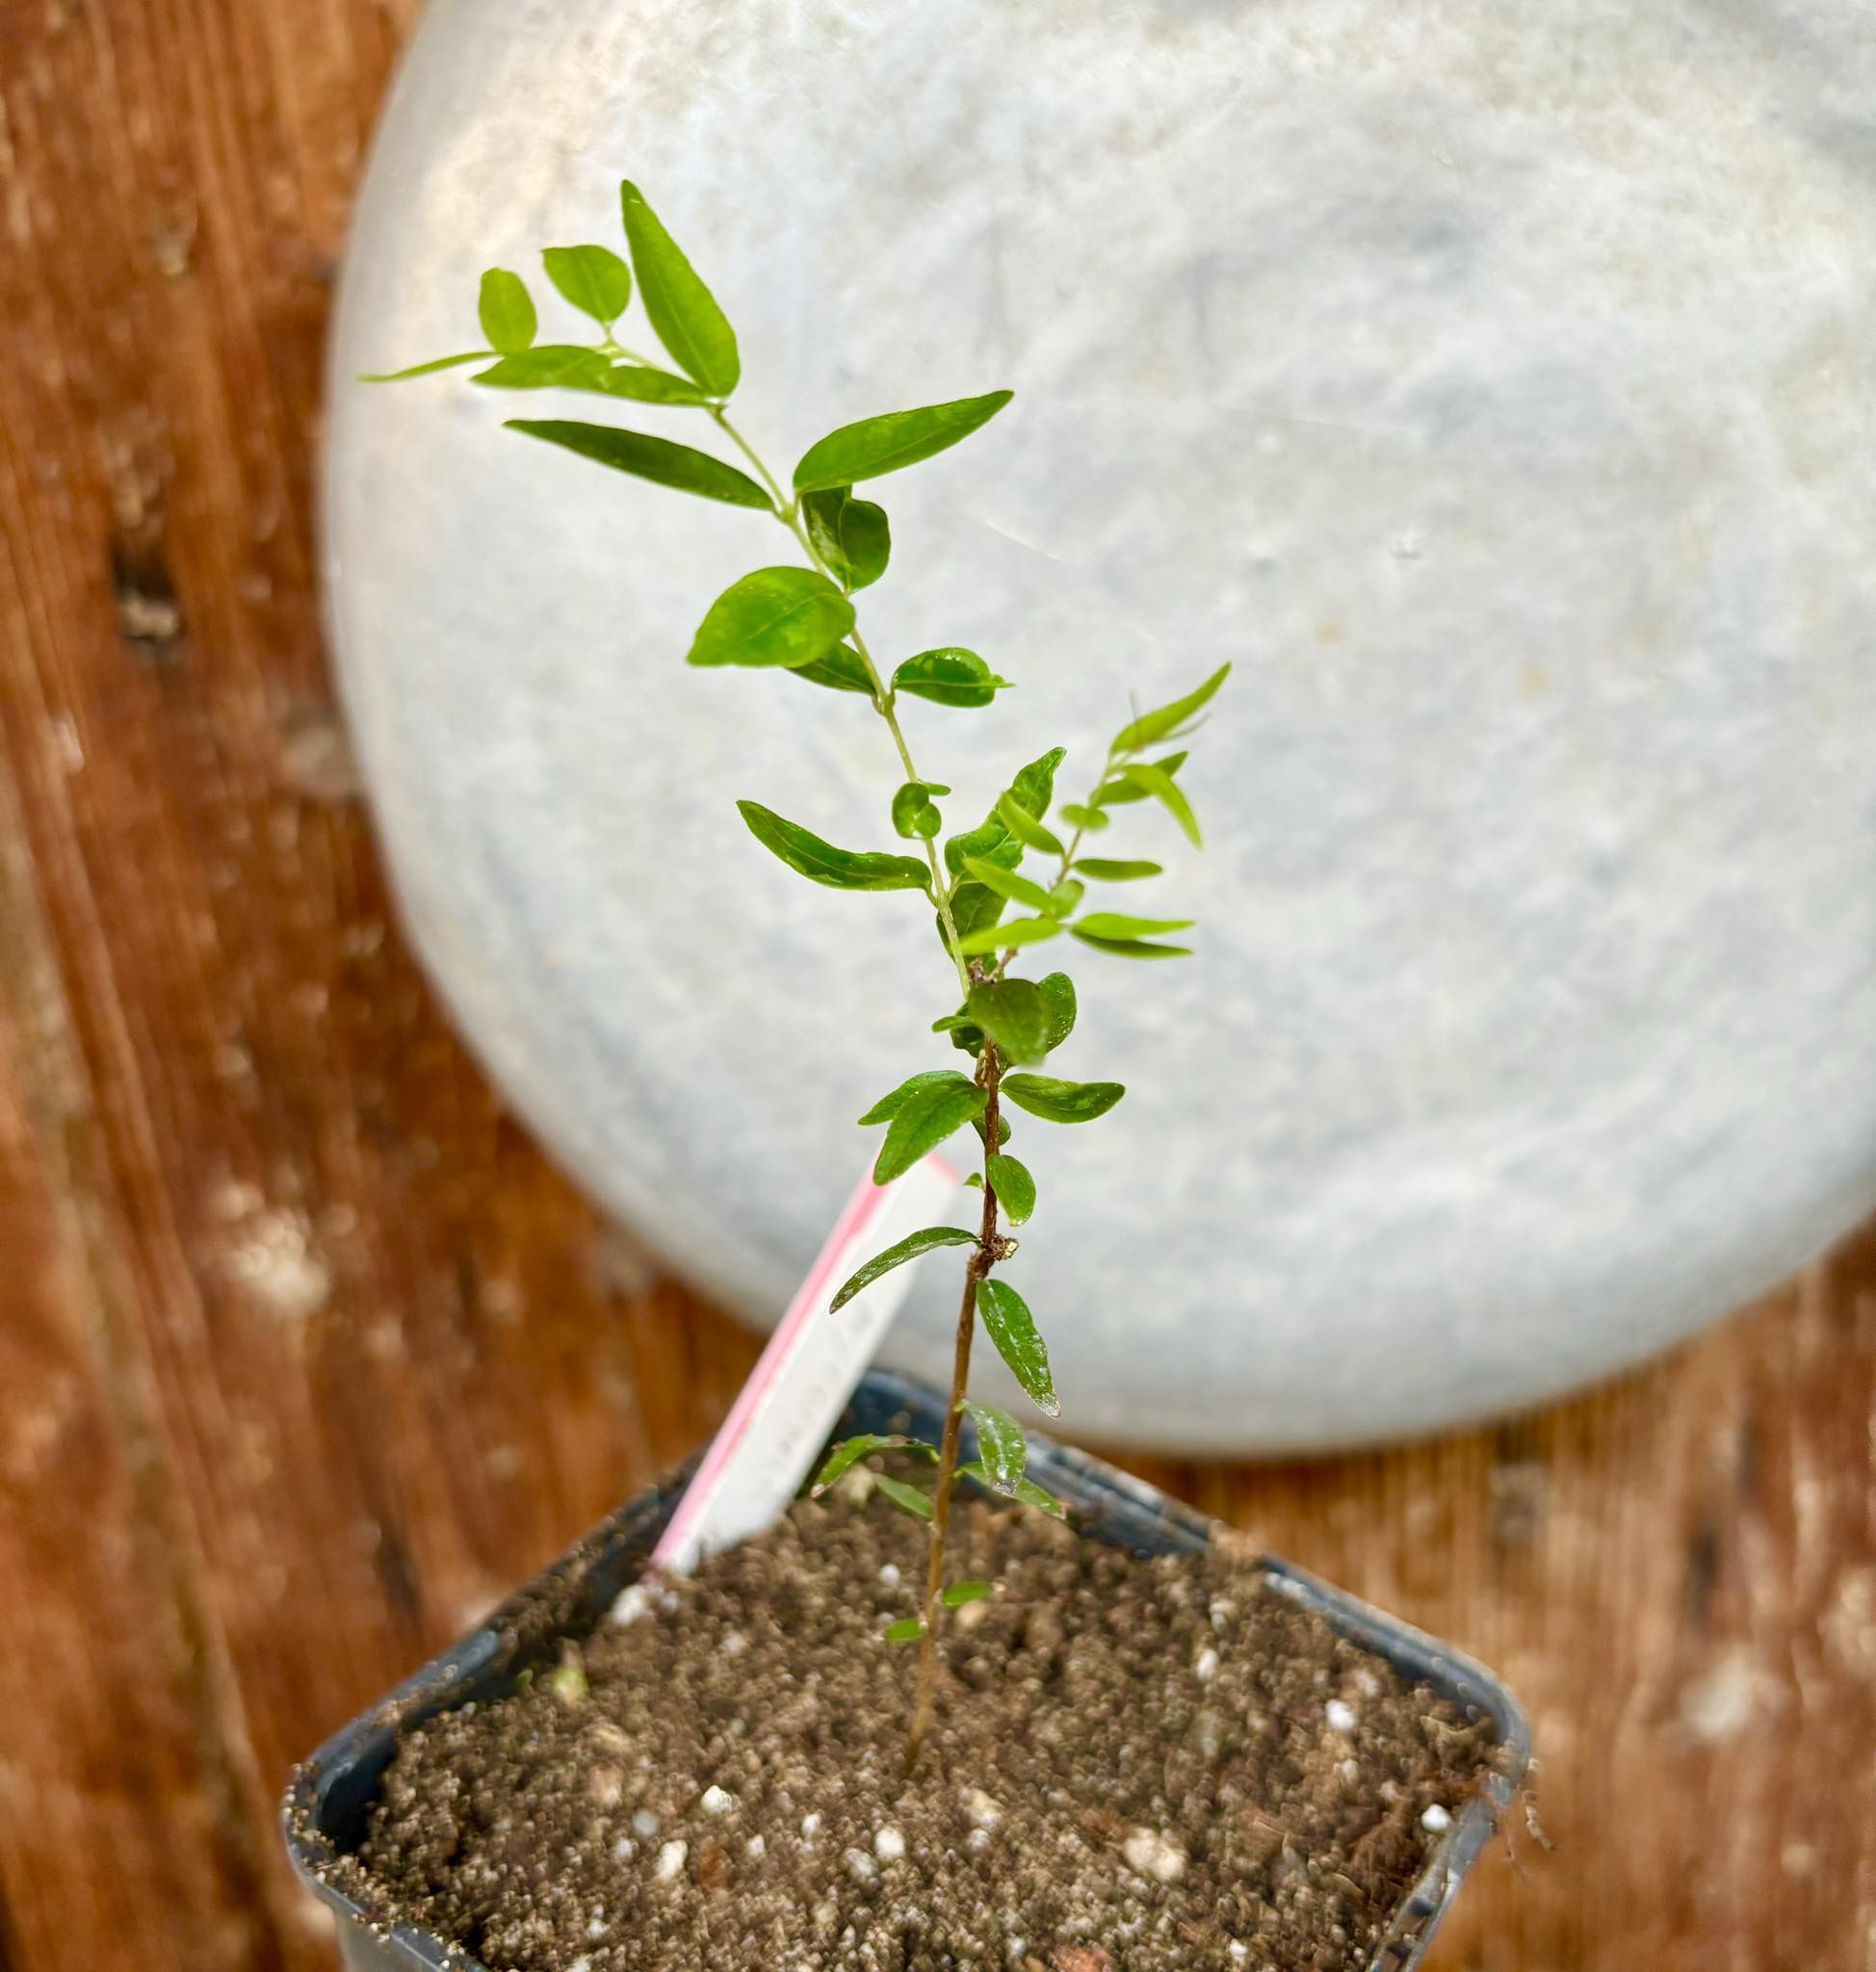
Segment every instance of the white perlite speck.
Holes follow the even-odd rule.
[[[991,1829],[998,1826],[1002,1818],[1001,1804],[981,1788],[972,1787],[964,1794],[964,1804],[967,1816],[977,1829]]]
[[[882,1566],[879,1571],[879,1580],[881,1585],[890,1589],[899,1587],[901,1580],[900,1570],[895,1564],[888,1562]]]
[[[634,1833],[642,1840],[650,1840],[659,1833],[661,1825],[659,1816],[650,1809],[641,1808],[633,1814],[632,1823]]]
[[[660,1849],[655,1866],[655,1878],[662,1882],[673,1880],[683,1868],[688,1855],[688,1843],[679,1837],[666,1842]]]
[[[1139,1873],[1168,1883],[1178,1881],[1185,1873],[1186,1858],[1185,1852],[1165,1835],[1145,1828],[1136,1828],[1131,1832],[1123,1846],[1123,1855],[1130,1867]]]
[[[873,1842],[874,1854],[881,1861],[892,1862],[903,1858],[906,1847],[902,1834],[895,1828],[888,1826],[875,1830]]]
[[[712,1784],[703,1791],[699,1804],[704,1812],[713,1816],[722,1816],[731,1812],[736,1805],[734,1797],[719,1785]]]
[[[1449,1811],[1442,1804],[1436,1803],[1428,1805],[1420,1817],[1421,1828],[1433,1832],[1443,1832],[1451,1827],[1452,1819]]]
[[[1344,1733],[1353,1731],[1358,1722],[1358,1715],[1353,1707],[1341,1699],[1331,1699],[1325,1705],[1325,1720],[1332,1730]]]
[[[812,1812],[803,1816],[800,1825],[800,1831],[803,1837],[810,1839],[818,1832],[821,1825],[822,1818],[819,1812]]]
[[[1209,1682],[1215,1676],[1220,1663],[1218,1652],[1213,1648],[1208,1647],[1199,1653],[1194,1665],[1194,1674],[1200,1682]]]
[[[877,1875],[877,1867],[873,1857],[858,1848],[849,1848],[845,1853],[844,1860],[850,1874],[862,1881],[870,1881]]]
[[[763,1835],[757,1834],[749,1838],[745,1846],[745,1853],[750,1858],[760,1859],[766,1853],[766,1840]]]

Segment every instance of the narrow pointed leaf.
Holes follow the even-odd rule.
[[[919,1641],[925,1634],[925,1623],[921,1618],[909,1617],[896,1621],[883,1631],[883,1641],[890,1644],[899,1645]],[[924,1517],[930,1518],[928,1510]]]
[[[1029,815],[1039,820],[1046,816],[1053,800],[1055,772],[1066,756],[1066,750],[1056,746],[1024,767],[1014,778],[1008,791],[1010,797]]]
[[[999,799],[996,812],[1010,832],[1027,846],[1049,854],[1059,855],[1063,853],[1063,846],[1059,840],[1044,826],[1006,791]]]
[[[1136,940],[1192,928],[1196,921],[1177,921],[1150,919],[1110,912],[1094,912],[1086,915],[1073,927],[1085,935],[1101,940],[1115,941]]]
[[[817,1495],[822,1493],[861,1461],[877,1453],[892,1450],[915,1451],[935,1458],[935,1449],[922,1440],[899,1435],[862,1434],[844,1440],[833,1447],[812,1483],[811,1493]]]
[[[680,368],[715,397],[728,397],[740,379],[740,362],[735,332],[712,294],[632,181],[620,183],[622,219],[641,298],[657,337]]]
[[[602,352],[576,345],[540,344],[499,358],[490,368],[478,374],[472,380],[482,386],[504,388],[598,387],[591,381],[611,366]]]
[[[1097,858],[1080,858],[1072,865],[1076,870],[1096,881],[1122,882],[1147,879],[1163,873],[1163,866],[1151,861]]]
[[[1113,743],[1116,753],[1130,752],[1171,735],[1209,702],[1224,684],[1233,666],[1227,662],[1190,693],[1145,714],[1123,728]]]
[[[1049,1514],[1059,1519],[1067,1519],[1067,1511],[1063,1504],[1026,1476],[1018,1483],[1013,1496],[1016,1502]],[[991,1484],[980,1462],[971,1461],[957,1466],[957,1477],[991,1490]]]
[[[1125,1093],[1124,1085],[1112,1081],[1076,1082],[1029,1074],[1016,1074],[1003,1077],[1002,1092],[1020,1108],[1042,1119],[1060,1124],[1077,1124],[1096,1119],[1113,1107]]]
[[[1185,794],[1171,776],[1159,765],[1143,763],[1124,768],[1126,776],[1160,801],[1194,846],[1201,846],[1201,833],[1191,807]]]
[[[989,1181],[1011,1225],[1023,1225],[1032,1215],[1036,1195],[1033,1178],[1025,1165],[1012,1156],[1000,1153],[989,1155],[986,1168]]]
[[[976,653],[953,646],[925,651],[904,661],[896,670],[891,681],[893,688],[945,706],[960,709],[979,709],[992,703],[998,690],[1009,688],[1009,682],[993,672],[988,664]]]
[[[1072,1032],[1077,1015],[1077,996],[1072,980],[1065,973],[1057,972],[1046,975],[1037,982],[1048,1007],[1050,1023],[1048,1045],[1052,1051],[1061,1045]]]
[[[1012,901],[1024,904],[1033,910],[1047,914],[1053,912],[1051,895],[1043,886],[982,857],[971,855],[963,858],[963,869],[973,877]]]
[[[740,506],[773,510],[768,494],[746,475],[712,455],[667,440],[609,426],[564,421],[508,420],[507,428],[564,448],[610,467],[657,483]]]
[[[489,348],[432,359],[388,373],[363,373],[357,380],[373,383],[381,383],[410,379],[437,373],[475,362],[484,361],[498,352]]]
[[[802,516],[816,550],[833,573],[850,591],[869,586],[884,574],[890,558],[890,528],[885,510],[875,504],[851,498],[850,488],[844,486],[805,495],[801,502]]]
[[[513,354],[532,346],[537,329],[537,317],[532,298],[520,277],[508,270],[494,268],[482,273],[479,301],[479,320],[483,333],[494,350],[503,354]]]
[[[1024,1475],[1028,1452],[1027,1439],[1019,1422],[1004,1410],[966,1398],[963,1407],[977,1427],[979,1462],[994,1490],[1012,1497]]]
[[[1148,790],[1126,777],[1124,770],[1120,776],[1105,781],[1092,797],[1094,806],[1105,808],[1149,799]],[[1182,751],[1164,757],[1152,764],[1169,776],[1175,775],[1190,755]]]
[[[1054,1388],[1047,1349],[1022,1296],[1005,1281],[994,1278],[977,1283],[977,1310],[987,1334],[1025,1392],[1048,1416],[1058,1416],[1060,1408]]]
[[[888,1475],[875,1474],[873,1479],[876,1490],[893,1504],[916,1518],[928,1521],[934,1517],[931,1497],[910,1485]],[[903,1624],[894,1624],[894,1629],[901,1629]],[[892,1638],[893,1632],[889,1629],[887,1637]]]
[[[1145,960],[1167,959],[1192,955],[1192,948],[1167,944],[1135,940],[1109,939],[1091,934],[1080,924],[1069,926],[1072,933],[1089,947],[1110,956]]]
[[[744,800],[736,804],[745,822],[758,841],[797,872],[826,887],[848,891],[928,890],[928,871],[924,864],[908,857],[879,852],[852,852],[836,847],[755,802]]]
[[[829,1312],[836,1311],[881,1276],[935,1248],[946,1246],[977,1246],[979,1242],[975,1234],[956,1227],[931,1227],[913,1232],[863,1264],[844,1284],[829,1303]]]
[[[943,1591],[941,1599],[945,1607],[953,1609],[988,1596],[992,1592],[992,1585],[985,1580],[961,1580]]]
[[[1051,1015],[1047,999],[1034,982],[1023,979],[995,979],[974,985],[965,1003],[971,1018],[1011,1061],[1037,1061],[1047,1055]]]
[[[754,571],[736,582],[714,602],[697,631],[686,662],[697,665],[794,666],[826,659],[853,628],[854,611],[848,599],[819,571],[795,565],[778,565]]]
[[[690,379],[650,365],[613,362],[589,385],[583,381],[574,387],[594,389],[605,395],[623,400],[672,404],[694,405],[707,402],[702,388]]]
[[[930,1088],[941,1086],[968,1087],[972,1085],[969,1078],[956,1070],[948,1068],[922,1072],[911,1077],[873,1105],[858,1121],[859,1127],[870,1127],[889,1123],[913,1097]]]
[[[1031,919],[1020,919],[998,925],[994,924],[959,938],[959,949],[965,957],[981,956],[1006,948],[1013,948],[1043,942],[1059,934],[1064,927],[1060,920],[1051,917]]]
[[[842,642],[810,663],[789,667],[790,674],[824,688],[873,696],[873,687],[865,666],[858,654],[848,645]]]
[[[963,1125],[982,1116],[989,1099],[985,1090],[968,1082],[962,1087],[935,1086],[914,1093],[892,1118],[873,1173],[876,1184],[885,1184],[911,1168]]]
[[[795,471],[795,491],[803,493],[845,485],[884,475],[928,458],[977,430],[1009,402],[1013,393],[1004,389],[987,395],[877,416],[841,427],[809,448]]]
[[[602,245],[545,247],[542,253],[543,266],[551,283],[569,303],[604,325],[609,325],[627,310],[631,293],[631,272],[625,261]]]

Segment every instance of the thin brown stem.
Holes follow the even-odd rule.
[[[995,1153],[1000,1133],[999,1091],[1001,1064],[996,1047],[986,1041],[977,1073],[988,1099],[982,1118],[985,1166],[978,1243],[967,1263],[956,1329],[949,1401],[940,1445],[928,1545],[928,1558],[915,1701],[907,1747],[907,1773],[914,1772],[932,1722],[938,1678],[938,1627],[945,1579],[951,1509],[956,1479],[964,1401],[967,1393],[978,1285],[993,1268],[1000,1250],[997,1197],[989,1177],[989,1158]]]

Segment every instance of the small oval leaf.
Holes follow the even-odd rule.
[[[1024,1475],[1028,1452],[1027,1440],[1020,1423],[1004,1410],[966,1398],[962,1407],[977,1426],[979,1462],[994,1490],[1012,1497]]]
[[[493,267],[482,273],[479,300],[479,319],[483,333],[496,352],[507,355],[525,350],[533,344],[538,325],[534,305],[522,279],[510,271]]]
[[[1143,880],[1162,874],[1164,869],[1159,863],[1143,860],[1124,860],[1098,858],[1081,858],[1074,863],[1073,869],[1093,880],[1113,882]]]
[[[943,1084],[924,1088],[908,1098],[892,1118],[873,1173],[876,1184],[885,1184],[911,1168],[962,1126],[981,1117],[989,1102],[986,1090],[965,1081],[962,1086]]]
[[[858,1121],[860,1128],[889,1123],[913,1097],[927,1089],[943,1085],[965,1087],[971,1086],[969,1078],[956,1070],[948,1068],[922,1072],[910,1077],[873,1105]]]
[[[1009,402],[1013,393],[1003,389],[986,395],[876,416],[841,427],[812,446],[795,468],[794,482],[797,493],[826,490],[884,475],[928,458],[977,430]]]
[[[1096,939],[1110,941],[1132,940],[1189,929],[1197,921],[1158,920],[1107,912],[1094,912],[1081,918],[1073,928]]]
[[[933,1227],[915,1232],[862,1265],[843,1285],[828,1305],[830,1312],[837,1310],[883,1275],[939,1247],[980,1244],[975,1234],[956,1227]]]
[[[1055,972],[1044,976],[1037,983],[1048,1004],[1050,1016],[1049,1047],[1052,1051],[1061,1045],[1073,1030],[1077,1015],[1077,997],[1073,982],[1065,973]]]
[[[752,835],[781,860],[811,880],[827,887],[848,891],[927,890],[929,874],[925,865],[910,858],[880,852],[853,852],[840,849],[757,803],[745,800],[736,804]]]
[[[873,698],[873,694],[872,683],[862,660],[849,645],[843,643],[807,664],[789,667],[790,674],[827,688],[861,693]]]
[[[973,985],[965,1002],[969,1016],[1010,1060],[1034,1061],[1046,1056],[1051,1022],[1048,1002],[1037,984],[1026,979],[991,979]]]
[[[913,840],[927,840],[936,836],[942,826],[942,816],[930,797],[933,790],[926,784],[914,781],[903,783],[894,795],[891,806],[891,818],[896,832],[902,838]]]
[[[987,1334],[1025,1392],[1048,1416],[1058,1416],[1060,1408],[1054,1388],[1047,1349],[1022,1295],[1006,1282],[993,1277],[977,1283],[977,1309]]]
[[[861,1461],[879,1452],[900,1449],[919,1452],[936,1459],[937,1454],[934,1448],[921,1440],[899,1435],[862,1434],[844,1440],[832,1447],[812,1483],[811,1494],[818,1497]]]
[[[981,956],[1008,947],[1018,947],[1046,941],[1059,934],[1064,927],[1060,920],[1051,917],[1032,919],[1021,919],[980,929],[959,938],[959,950],[965,956]]]
[[[921,1619],[913,1617],[897,1620],[884,1630],[882,1639],[887,1643],[897,1645],[919,1641],[925,1634],[925,1625]],[[925,1517],[930,1517],[928,1512]]]
[[[836,577],[851,591],[869,586],[885,573],[890,558],[890,529],[885,509],[873,503],[852,499],[849,487],[840,487],[804,496],[801,503],[802,516],[816,550]]]
[[[937,704],[959,709],[979,709],[992,703],[998,690],[1009,688],[1009,682],[994,673],[984,660],[973,652],[957,647],[943,647],[923,652],[901,662],[892,676],[893,690],[903,691]]]
[[[686,662],[694,665],[795,666],[827,659],[853,628],[854,610],[845,595],[819,571],[795,565],[778,565],[754,571],[736,582],[715,600],[696,633]]]
[[[941,1599],[945,1608],[953,1609],[988,1596],[992,1592],[992,1584],[982,1580],[964,1580],[951,1585],[943,1592]]]
[[[1003,1077],[1000,1091],[1020,1108],[1039,1118],[1059,1124],[1077,1124],[1096,1119],[1113,1107],[1125,1094],[1124,1085],[1112,1081],[1076,1082],[1029,1074],[1016,1074]]]
[[[1006,1154],[993,1153],[986,1159],[986,1176],[1011,1225],[1023,1225],[1032,1214],[1036,1199],[1034,1180],[1026,1165]]]
[[[1081,804],[1064,804],[1060,811],[1062,818],[1079,830],[1093,833],[1102,831],[1109,826],[1110,818],[1104,811]]]
[[[1013,1496],[1017,1502],[1046,1513],[1058,1519],[1067,1519],[1067,1510],[1059,1501],[1026,1476],[1018,1484]],[[990,1483],[980,1462],[973,1461],[957,1466],[957,1477],[990,1489]]]
[[[888,1475],[874,1475],[874,1488],[892,1503],[916,1518],[928,1521],[933,1518],[933,1509],[930,1497],[914,1487]]]
[[[595,245],[546,247],[542,252],[543,267],[553,286],[569,303],[603,325],[609,325],[627,310],[631,293],[631,274],[626,262],[606,246]]]

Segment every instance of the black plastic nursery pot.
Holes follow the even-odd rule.
[[[401,1732],[459,1705],[506,1697],[523,1671],[557,1656],[560,1638],[583,1636],[603,1619],[621,1591],[638,1577],[690,1476],[688,1468],[616,1512],[475,1630],[337,1733],[295,1772],[283,1804],[287,1847],[298,1875],[336,1914],[344,1961],[354,1972],[483,1972],[478,1962],[419,1927],[386,1921],[326,1880],[330,1863],[361,1847],[369,1815]],[[1358,1599],[1273,1558],[1257,1562],[1273,1590],[1320,1614],[1334,1629],[1494,1728],[1501,1758],[1443,1836],[1428,1866],[1405,1896],[1369,1961],[1369,1972],[1402,1972],[1420,1963],[1429,1940],[1521,1782],[1529,1757],[1528,1725],[1511,1694],[1486,1669]],[[1197,1551],[1212,1540],[1212,1525],[1153,1489],[1085,1454],[1031,1436],[1029,1470],[1070,1508],[1079,1534],[1146,1555]],[[910,1433],[935,1440],[943,1424],[944,1401],[937,1391],[876,1372],[859,1385],[836,1434]]]

